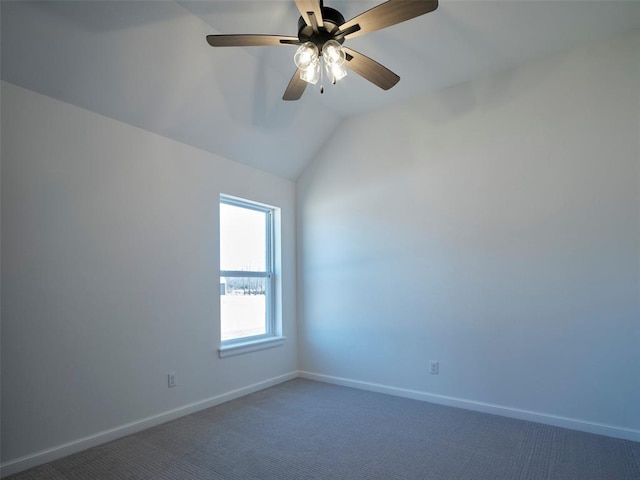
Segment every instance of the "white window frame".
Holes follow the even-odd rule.
[[[220,270],[219,277],[265,278],[266,315],[265,322],[265,334],[234,338],[220,341],[219,354],[221,358],[279,346],[284,343],[285,338],[280,334],[276,317],[275,293],[276,261],[276,208],[271,206],[221,193],[219,205],[225,204],[260,212],[266,215],[265,228],[266,249],[265,256],[265,271],[248,271]],[[221,334],[222,319],[220,310],[220,321],[219,330]]]

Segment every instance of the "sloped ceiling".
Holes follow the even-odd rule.
[[[330,142],[331,136],[342,120],[430,91],[509,68],[546,55],[640,28],[640,1],[441,1],[438,10],[405,23],[347,41],[348,46],[377,60],[401,76],[400,84],[385,92],[352,73],[335,86],[327,85],[322,96],[317,87],[309,87],[299,102],[285,102],[280,99],[293,71],[294,47],[210,48],[204,38],[211,33],[255,33],[296,35],[298,13],[292,0],[212,0],[204,1],[1,1],[1,79],[95,112],[290,179],[295,179],[321,148],[340,148]],[[325,4],[339,10],[348,19],[380,3],[368,0],[326,0]]]

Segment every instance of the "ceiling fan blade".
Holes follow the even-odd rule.
[[[301,70],[297,69],[290,81],[287,87],[283,96],[283,100],[287,101],[291,101],[300,99],[308,83],[301,78]]]
[[[324,23],[323,21],[321,4],[320,0],[295,0],[296,5],[307,25],[312,26],[315,33],[318,33],[319,27],[323,27]]]
[[[244,47],[249,46],[273,46],[287,44],[291,44],[295,45],[300,44],[298,37],[274,35],[244,34],[232,34],[230,35],[206,35],[207,42],[213,47],[225,47],[240,46]]]
[[[340,26],[340,32],[352,29],[355,25],[359,25],[359,30],[353,31],[345,35],[346,38],[352,38],[397,24],[430,12],[438,8],[438,0],[389,0],[381,4],[366,11],[346,22]]]
[[[372,83],[385,90],[389,89],[399,82],[400,77],[382,65],[368,57],[358,52],[343,46],[346,56],[346,60],[345,65],[353,71]]]

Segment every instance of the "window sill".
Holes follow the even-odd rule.
[[[286,337],[280,336],[275,337],[271,337],[252,341],[222,345],[218,350],[219,357],[223,358],[252,352],[281,346],[284,344]]]

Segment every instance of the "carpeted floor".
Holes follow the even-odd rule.
[[[13,480],[105,479],[253,480],[333,479],[474,480],[640,480],[640,443],[589,434],[533,423],[300,379],[296,379],[233,401],[9,477]]]

